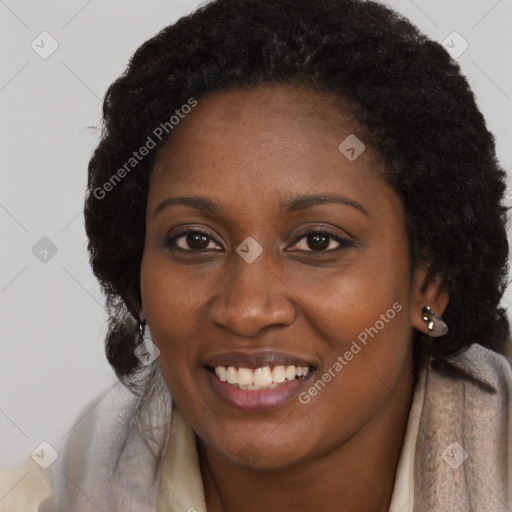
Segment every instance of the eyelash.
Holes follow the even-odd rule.
[[[317,229],[313,229],[303,234],[292,243],[293,246],[303,239],[313,234],[324,235],[340,244],[336,249],[313,251],[315,250],[302,251],[300,252],[317,253],[315,254],[324,253],[332,253],[347,248],[354,247],[354,244],[349,240],[341,237],[327,230]],[[208,232],[198,229],[184,231],[175,235],[166,242],[166,245],[174,249],[186,252],[195,253],[199,253],[207,251],[211,251],[211,249],[197,250],[180,248],[175,246],[176,241],[189,235],[190,234],[197,234],[202,235],[214,242],[217,243],[213,237]]]

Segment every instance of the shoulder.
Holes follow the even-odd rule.
[[[415,481],[418,486],[416,496],[419,510],[451,510],[453,503],[457,503],[461,510],[485,510],[502,511],[505,503],[512,505],[512,488],[508,476],[512,468],[512,450],[505,449],[512,444],[512,410],[510,400],[512,392],[512,367],[505,357],[475,343],[466,350],[449,361],[470,375],[474,380],[446,376],[430,369],[427,374],[426,389],[416,450]],[[487,389],[495,389],[493,394]]]
[[[478,344],[472,344],[468,349],[454,358],[453,363],[466,371],[479,380],[491,387],[497,390],[497,394],[502,396],[508,400],[509,396],[507,396],[512,389],[512,366],[506,357],[482,346]]]
[[[140,399],[124,388],[120,382],[117,382],[92,400],[83,408],[71,428],[60,443],[51,441],[59,457],[47,468],[42,468],[30,457],[19,467],[0,471],[0,512],[41,512],[67,509],[63,505],[73,493],[75,484],[86,485],[92,469],[97,468],[106,471],[112,465],[130,418]],[[60,505],[57,509],[57,496]]]
[[[58,498],[62,508],[68,507],[73,508],[79,495],[78,489],[83,493],[93,489],[95,483],[90,479],[106,481],[115,463],[117,454],[120,452],[127,433],[130,429],[130,421],[141,399],[134,395],[118,380],[85,406],[72,427],[65,437],[60,449],[60,457],[51,469],[51,475],[54,492]]]
[[[86,407],[67,437],[59,458],[52,468],[52,485],[59,504],[59,511],[76,510],[90,510],[91,503],[99,503],[107,510],[130,510],[140,506],[137,510],[148,510],[149,496],[156,493],[154,488],[158,481],[155,477],[160,468],[160,457],[168,440],[172,405],[172,401],[159,370],[152,377],[151,388],[146,395],[135,395],[119,381]],[[136,470],[133,461],[137,461]]]

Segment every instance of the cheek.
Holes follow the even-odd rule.
[[[326,272],[322,269],[308,276],[297,272],[295,276],[290,276],[290,286],[310,313],[310,321],[329,343],[332,347],[343,349],[346,343],[359,337],[363,343],[369,332],[384,338],[397,336],[396,342],[408,340],[409,319],[406,311],[410,298],[410,282],[408,260],[401,254],[393,254],[392,247],[385,247],[378,250],[355,255],[345,264]]]
[[[178,274],[170,266],[168,260],[150,251],[145,251],[141,267],[141,293],[145,316],[151,331],[153,341],[160,351],[159,364],[165,379],[172,392],[174,387],[169,380],[174,376],[182,381],[184,377],[183,369],[191,364],[191,350],[187,351],[187,341],[182,334],[190,323],[190,319],[193,309],[193,304],[198,301],[194,294],[196,288],[181,286]]]
[[[345,382],[340,392],[344,393],[348,390],[359,387],[361,381],[378,380],[392,384],[401,370],[410,347],[410,318],[407,288],[393,288],[377,290],[373,283],[370,290],[363,287],[361,281],[353,283],[345,281],[331,284],[330,289],[336,296],[336,300],[315,302],[315,295],[310,295],[310,304],[317,304],[310,309],[310,326],[316,338],[324,341],[324,347],[319,349],[323,352],[323,371],[327,371],[341,360],[334,370],[337,375],[343,373]]]
[[[160,340],[166,339],[173,329],[182,329],[199,305],[200,297],[204,295],[208,287],[212,285],[207,278],[199,276],[191,277],[193,273],[186,267],[179,266],[172,262],[166,253],[150,249],[144,252],[141,268],[141,293],[145,314],[155,339]]]

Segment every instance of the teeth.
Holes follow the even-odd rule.
[[[270,368],[268,366],[256,369],[253,375],[253,384],[260,386],[266,386],[272,384],[273,380],[272,379]]]
[[[262,367],[256,369],[228,367],[219,366],[215,367],[215,373],[219,379],[243,390],[254,390],[275,388],[281,383],[305,376],[309,373],[309,367],[297,367],[293,365],[285,366],[275,366],[271,371],[269,366]]]
[[[240,368],[238,371],[238,379],[237,383],[240,385],[252,385],[253,382],[253,378],[251,370],[247,368]]]
[[[227,382],[230,384],[238,384],[238,373],[236,369],[231,366],[227,368]]]
[[[296,376],[296,367],[293,365],[289,365],[291,366],[286,367],[285,375],[287,380],[294,380]]]
[[[215,370],[216,374],[222,382],[223,381],[227,381],[227,369],[224,367],[216,367]]]
[[[285,367],[283,366],[275,366],[272,372],[272,379],[274,383],[280,383],[284,382],[286,378]]]

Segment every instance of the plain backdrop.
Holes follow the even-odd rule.
[[[87,162],[98,139],[102,98],[109,84],[121,74],[135,49],[162,28],[201,4],[195,0],[0,0],[0,170],[0,223],[2,243],[0,285],[0,468],[20,465],[41,441],[60,444],[90,401],[106,391],[117,381],[104,356],[103,341],[106,330],[103,297],[88,265],[82,210],[86,180]],[[397,0],[386,3],[411,19],[424,32],[439,42],[447,40],[457,51],[469,46],[457,59],[476,94],[479,106],[497,140],[497,154],[506,170],[512,169],[512,68],[510,63],[512,4],[511,0]],[[40,56],[54,47],[58,47],[47,59]],[[512,295],[509,288],[504,303],[508,308]]]

